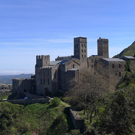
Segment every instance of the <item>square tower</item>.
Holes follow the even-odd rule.
[[[103,39],[100,37],[97,41],[98,48],[97,46],[98,50],[98,56],[103,56],[105,58],[109,58],[108,44],[109,40],[108,42],[108,39]]]
[[[76,37],[78,38],[74,38],[74,57],[78,59],[82,60],[87,58],[87,38],[83,37]]]

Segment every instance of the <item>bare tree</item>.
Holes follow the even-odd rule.
[[[69,95],[73,98],[71,98],[74,103],[73,105],[75,105],[80,107],[84,109],[84,113],[88,112],[87,113],[87,119],[89,116],[90,120],[90,124],[92,121],[92,117],[94,113],[95,113],[94,117],[95,115],[96,117],[97,113],[99,102],[103,96],[106,92],[106,91],[103,86],[104,85],[103,80],[101,81],[98,77],[98,75],[92,74],[90,72],[86,71],[81,71],[79,74],[79,81],[77,82],[72,82],[71,89],[69,91]]]

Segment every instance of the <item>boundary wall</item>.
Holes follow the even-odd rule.
[[[80,116],[77,111],[75,111],[70,108],[69,107],[70,115],[71,119],[74,125],[75,129],[80,129],[84,128],[84,119],[80,118]]]
[[[5,101],[10,102],[14,104],[20,104],[24,105],[36,103],[46,103],[50,101],[50,98],[41,98],[39,99],[23,99],[11,100],[7,100]]]

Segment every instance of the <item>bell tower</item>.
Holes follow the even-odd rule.
[[[98,56],[103,56],[105,58],[109,58],[108,44],[109,40],[108,42],[108,39],[102,39],[100,36],[98,40],[97,41],[98,48],[97,46],[98,50]]]
[[[78,38],[74,38],[74,57],[80,60],[83,60],[87,58],[87,38],[83,37],[76,37]]]

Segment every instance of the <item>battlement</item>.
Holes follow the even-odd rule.
[[[50,55],[38,55],[37,54],[36,59],[41,59],[45,58],[46,59],[50,58]]]
[[[78,37],[74,38],[74,43],[77,42],[83,42],[87,43],[87,38],[85,37]]]
[[[36,58],[36,67],[41,67],[50,65],[50,55],[37,55]]]

